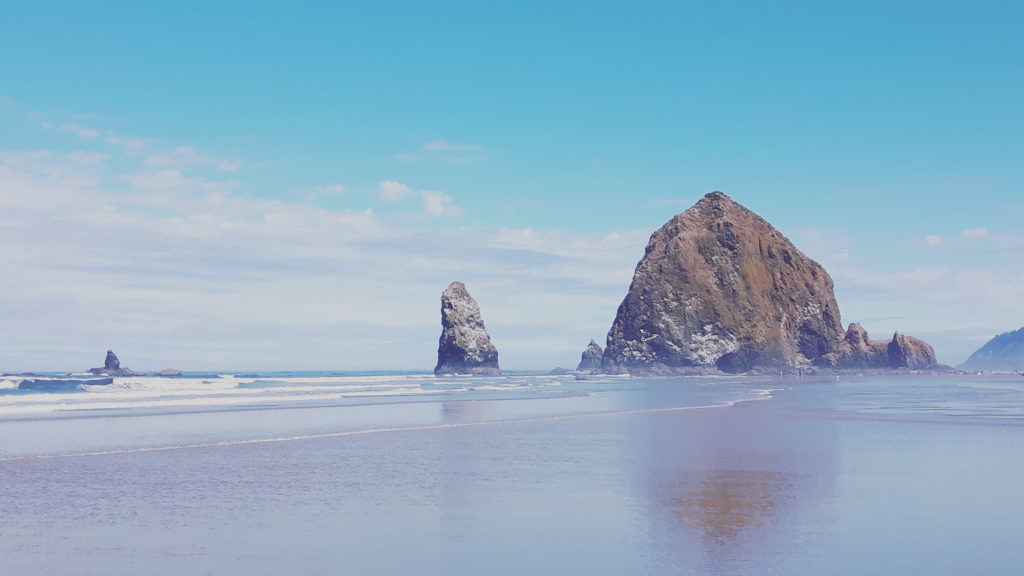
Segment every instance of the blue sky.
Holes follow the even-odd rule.
[[[6,328],[0,336],[0,370],[83,368],[98,363],[109,346],[135,368],[431,368],[436,351],[438,295],[450,280],[463,280],[477,298],[506,368],[539,368],[573,364],[590,337],[602,341],[650,232],[710,190],[721,190],[768,219],[832,273],[844,321],[860,320],[879,339],[897,329],[931,340],[943,361],[957,363],[991,335],[1024,325],[1024,234],[1019,219],[1024,210],[1024,9],[1014,3],[857,3],[842,7],[811,3],[518,3],[500,8],[470,3],[50,3],[5,3],[0,31],[0,232],[4,245],[0,298]]]

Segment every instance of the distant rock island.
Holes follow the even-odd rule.
[[[112,350],[108,350],[106,356],[103,368],[92,368],[88,371],[93,374],[102,374],[110,376],[117,376],[121,377],[128,376],[141,376],[142,374],[127,368],[121,368],[119,360],[117,356]]]
[[[600,367],[606,372],[676,373],[697,370],[719,370],[731,374],[759,368],[775,369],[810,365],[833,368],[899,368],[924,369],[938,366],[931,346],[921,340],[896,333],[890,341],[872,341],[857,323],[843,330],[831,278],[822,266],[799,251],[789,240],[765,220],[720,192],[711,192],[684,213],[678,215],[653,234],[609,332]]]
[[[996,371],[1017,371],[1024,370],[1024,327],[1014,331],[1008,332],[997,335],[972,354],[959,368],[967,370]]]
[[[602,347],[592,340],[583,352],[581,356],[581,360],[576,369],[578,371],[597,371],[601,370],[601,366],[604,353]]]
[[[442,294],[441,301],[441,310],[442,332],[439,340],[438,361],[434,371],[436,375],[454,374],[495,375],[501,374],[498,364],[498,352],[492,343],[484,325],[478,305],[461,282],[452,282]]]

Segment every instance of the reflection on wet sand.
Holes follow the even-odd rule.
[[[678,496],[666,498],[664,504],[683,526],[700,534],[709,546],[728,545],[740,538],[749,536],[771,524],[782,507],[789,505],[793,497],[792,492],[800,480],[794,475],[771,471],[725,470],[696,472],[690,475],[676,487]]]
[[[758,559],[762,568],[801,551],[798,541],[805,536],[826,530],[833,519],[829,507],[834,500],[836,434],[830,421],[806,420],[750,411],[738,406],[730,409],[701,411],[669,415],[653,415],[647,419],[645,431],[636,438],[646,453],[637,479],[645,487],[656,570],[663,573],[744,573],[752,559]]]

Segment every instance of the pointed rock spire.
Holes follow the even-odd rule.
[[[498,352],[492,343],[484,325],[478,305],[461,282],[452,282],[442,294],[441,301],[442,333],[439,340],[438,361],[434,371],[436,375],[451,374],[497,375],[501,373],[498,364]]]

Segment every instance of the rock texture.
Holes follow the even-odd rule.
[[[451,374],[496,375],[501,373],[498,364],[498,352],[492,343],[483,323],[479,307],[461,282],[452,282],[442,294],[441,301],[442,333],[439,340],[438,361],[434,371],[436,375]]]
[[[581,356],[581,360],[576,369],[578,371],[599,371],[601,368],[604,351],[594,340],[591,340],[588,346],[583,352]]]
[[[913,337],[902,335],[897,332],[887,346],[887,350],[890,368],[907,368],[913,370],[930,369],[938,366],[933,348],[922,340]],[[840,366],[844,359],[840,358]]]
[[[919,367],[935,362],[931,348],[919,340],[897,335],[883,352],[857,324],[844,332],[830,276],[820,265],[800,252],[790,241],[766,221],[720,192],[711,192],[684,213],[678,215],[653,234],[609,332],[602,363],[604,371],[671,373],[713,368],[732,373],[758,368],[798,367],[812,364],[837,368],[858,366]]]
[[[938,364],[932,347],[920,339],[895,333],[891,340],[870,340],[864,328],[859,323],[851,323],[848,328],[843,343],[839,348],[839,354],[833,357],[823,359],[823,363],[837,368],[862,369],[905,368],[915,370],[936,368]]]
[[[119,360],[117,356],[112,350],[107,350],[103,368],[93,368],[88,371],[93,374],[104,374],[110,376],[139,376],[142,374],[127,368],[121,368]]]
[[[1001,371],[1017,371],[1024,370],[1024,327],[1015,331],[1004,333],[996,336],[976,351],[959,367],[966,370]]]

